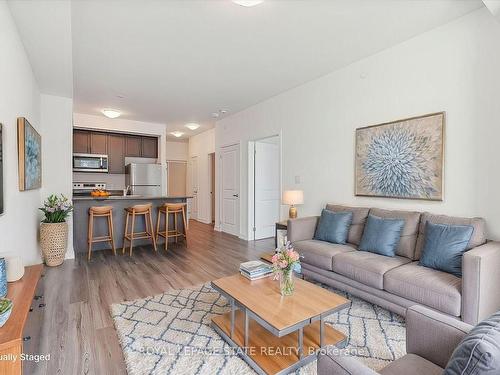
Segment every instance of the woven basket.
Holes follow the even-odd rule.
[[[40,230],[40,243],[42,254],[44,261],[47,266],[57,266],[63,263],[67,249],[68,231],[68,227],[66,221],[61,223],[41,223]]]

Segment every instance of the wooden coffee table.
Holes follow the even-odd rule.
[[[295,290],[292,296],[281,296],[278,282],[270,277],[258,280],[251,281],[238,274],[212,281],[212,286],[229,300],[231,307],[231,312],[212,317],[212,327],[232,346],[238,348],[237,352],[258,374],[285,374],[291,372],[315,359],[317,350],[326,345],[345,345],[346,336],[333,328],[324,324],[324,318],[336,311],[346,307],[351,303],[347,299],[309,282],[295,277]]]

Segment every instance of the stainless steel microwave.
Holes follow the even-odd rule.
[[[73,172],[93,172],[108,173],[108,155],[88,154],[75,153],[73,156]]]

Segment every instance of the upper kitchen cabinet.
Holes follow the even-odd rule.
[[[154,137],[142,137],[142,156],[146,158],[158,158],[158,138]]]
[[[125,156],[130,157],[142,157],[142,137],[140,136],[126,136],[125,140],[126,142],[125,152]]]
[[[107,140],[108,136],[106,133],[91,132],[90,135],[90,153],[93,154],[99,154],[104,155],[108,154]]]
[[[84,130],[76,129],[73,133],[73,152],[78,153],[108,155],[108,169],[111,174],[125,174],[125,157],[138,157],[158,159],[158,137],[106,132],[90,130]]]
[[[125,136],[117,134],[109,134],[107,138],[108,147],[108,169],[110,174],[125,174]]]
[[[82,131],[76,130],[73,133],[73,152],[76,153],[90,153],[90,132],[86,131]]]

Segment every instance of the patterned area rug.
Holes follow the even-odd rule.
[[[207,284],[188,289],[172,290],[157,296],[112,305],[111,310],[126,362],[128,373],[132,375],[148,374],[256,374],[210,326],[211,317],[215,314],[222,314],[230,310],[227,300]],[[325,321],[348,336],[347,350],[372,369],[378,370],[405,354],[405,327],[403,318],[382,308],[340,291],[327,288],[350,299],[352,303],[350,307],[328,317]],[[298,370],[297,374],[316,374],[316,360]]]

